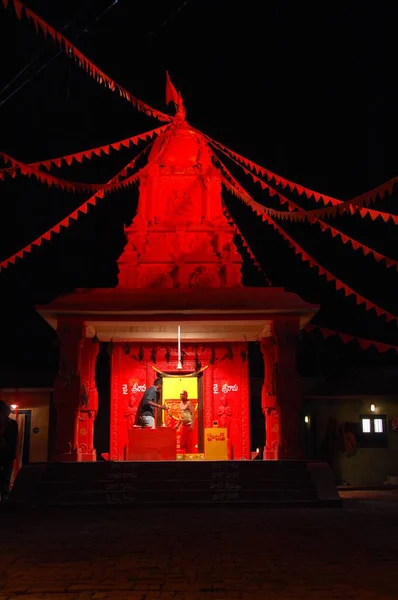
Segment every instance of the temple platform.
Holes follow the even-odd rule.
[[[19,473],[8,502],[9,507],[92,506],[182,505],[240,505],[272,507],[322,507],[326,506],[339,507],[341,503],[332,471],[326,463],[296,460],[286,461],[156,461],[76,463],[47,463],[24,466]]]

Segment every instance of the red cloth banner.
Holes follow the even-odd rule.
[[[222,182],[228,190],[252,208],[252,210],[271,226],[287,241],[289,245],[302,260],[309,263],[311,267],[317,268],[319,274],[325,276],[327,281],[332,281],[337,290],[342,290],[345,296],[354,296],[355,300],[358,305],[364,305],[367,310],[375,310],[377,316],[383,315],[388,322],[393,321],[398,325],[398,317],[375,304],[358,293],[335,276],[314,259],[293,240],[267,213],[264,207],[251,198],[247,193],[234,178],[222,162],[218,160],[225,175],[222,178]]]
[[[384,343],[355,336],[349,334],[345,334],[332,330],[311,325],[307,325],[305,328],[305,332],[319,331],[324,338],[326,339],[333,336],[337,336],[346,344],[355,341],[359,344],[361,348],[365,350],[371,347],[375,348],[381,353],[392,350],[398,354],[398,346]]]
[[[66,217],[29,244],[16,253],[6,259],[0,263],[0,270],[7,268],[9,264],[13,264],[16,262],[16,258],[23,258],[24,253],[30,253],[32,250],[32,246],[41,246],[43,240],[50,241],[51,235],[60,233],[61,227],[69,227],[71,219],[76,220],[82,214],[87,214],[89,205],[95,206],[98,199],[104,197],[104,190],[99,190],[92,196]],[[150,144],[140,152],[140,154],[136,157],[109,181],[109,184],[118,180],[124,170],[128,168],[132,168],[138,159],[147,151],[150,146]],[[133,177],[129,178],[131,182],[137,182],[142,174],[146,171],[153,161],[152,161],[136,173]]]
[[[65,50],[65,54],[88,73],[92,78],[112,91],[118,91],[119,95],[124,98],[140,111],[161,121],[168,122],[172,121],[171,117],[153,108],[132,95],[103,72],[78,50],[70,41],[57,31],[19,0],[13,0],[14,7],[17,18],[21,20],[24,11],[28,20],[32,20],[37,34],[40,28],[45,36],[49,35],[61,48]],[[8,4],[8,0],[3,0],[4,7],[7,8]]]
[[[28,163],[27,166],[36,168],[43,167],[49,170],[51,166],[60,167],[65,164],[70,166],[74,160],[80,163],[82,163],[83,158],[90,160],[95,156],[99,157],[102,154],[110,155],[109,154],[111,148],[119,152],[122,146],[128,148],[132,145],[136,145],[141,141],[146,141],[166,131],[169,125],[164,125],[156,129],[109,144],[102,146],[86,150],[76,153],[59,157],[31,163]],[[15,167],[0,169],[0,179],[4,179],[4,173],[7,172],[10,176],[15,177],[16,171]]]

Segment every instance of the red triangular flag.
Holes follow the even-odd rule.
[[[365,350],[367,349],[374,344],[375,345],[371,340],[359,339],[357,339],[357,341],[361,347],[361,348]]]
[[[180,104],[179,103],[179,95],[177,91],[171,81],[168,73],[166,70],[166,104],[168,105],[172,102],[176,105]]]
[[[339,336],[342,341],[346,344],[352,341],[353,340],[353,336],[347,334],[343,334],[339,333]]]
[[[19,0],[14,0],[14,10],[15,8],[16,16],[19,18],[17,19],[21,19],[22,7],[23,6]]]

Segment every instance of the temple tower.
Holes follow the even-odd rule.
[[[185,121],[177,121],[163,135],[156,139],[149,157],[148,166],[140,181],[138,211],[130,226],[125,228],[127,243],[119,260],[119,286],[123,288],[211,288],[241,286],[241,268],[242,260],[233,241],[234,232],[223,212],[220,173],[213,164],[206,143]]]

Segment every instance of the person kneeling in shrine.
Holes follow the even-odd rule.
[[[194,426],[194,407],[188,399],[188,393],[184,389],[180,394],[180,417],[175,427],[177,430],[181,425],[180,449],[182,453],[188,454],[192,453],[192,434]]]
[[[155,428],[155,410],[168,410],[168,406],[161,404],[157,403],[157,392],[161,391],[162,383],[162,378],[156,378],[153,385],[146,389],[143,396],[141,403],[141,414],[142,420],[144,427]]]

